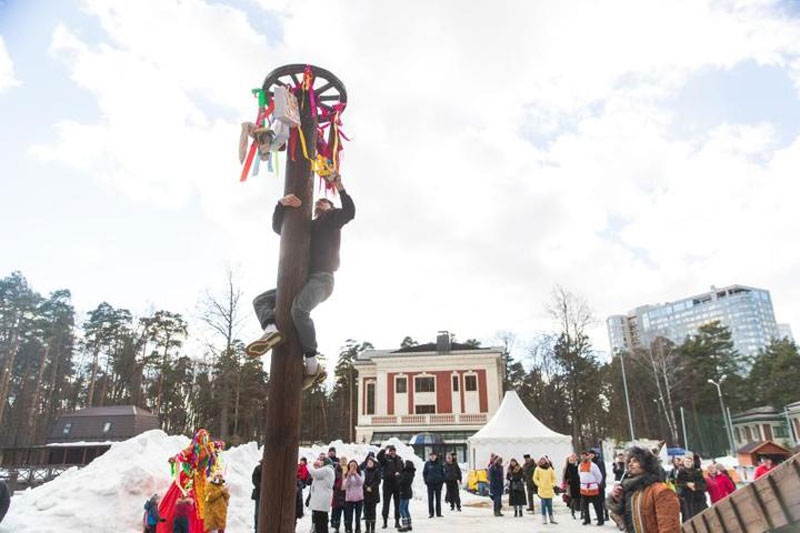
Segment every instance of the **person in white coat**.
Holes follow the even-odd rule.
[[[600,487],[604,482],[603,476],[599,468],[591,459],[592,452],[588,451],[584,451],[581,455],[581,462],[578,468],[580,480],[580,488],[582,508],[583,525],[587,525],[591,523],[590,517],[589,504],[591,503],[594,507],[597,520],[597,525],[603,525],[604,521],[603,508],[603,504],[600,493]]]
[[[328,518],[331,507],[335,477],[334,468],[330,459],[321,455],[309,469],[309,475],[313,481],[311,485],[308,505],[312,511],[312,521],[314,528],[314,533],[328,533]]]

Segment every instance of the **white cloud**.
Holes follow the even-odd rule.
[[[346,131],[354,138],[345,151],[344,174],[358,205],[358,218],[346,231],[336,295],[316,313],[327,349],[351,335],[388,345],[408,334],[424,339],[445,326],[464,336],[490,337],[496,329],[534,330],[546,324],[540,308],[556,281],[585,295],[602,315],[700,290],[712,283],[741,282],[772,288],[783,320],[800,322],[800,292],[789,279],[800,258],[791,243],[800,226],[788,200],[799,192],[792,173],[800,156],[800,141],[777,151],[772,125],[723,124],[694,138],[672,139],[668,99],[689,77],[707,67],[730,68],[746,59],[777,66],[796,76],[800,51],[800,26],[769,2],[513,2],[498,2],[490,9],[457,2],[370,3],[297,1],[265,4],[282,23],[282,43],[258,34],[241,11],[200,1],[112,3],[89,0],[84,6],[108,34],[105,43],[88,45],[64,25],[53,32],[52,53],[68,65],[74,82],[96,96],[101,116],[94,124],[65,119],[56,124],[57,143],[35,148],[40,157],[72,165],[141,200],[177,206],[197,196],[211,218],[230,230],[234,261],[253,262],[252,242],[264,240],[265,212],[280,192],[279,180],[259,179],[240,186],[235,155],[238,121],[250,119],[254,107],[248,92],[274,66],[300,60],[330,68],[347,83],[351,103],[345,116]],[[259,249],[267,279],[274,279],[275,255]],[[605,332],[597,329],[596,346],[605,349]],[[252,269],[248,292],[260,289]],[[532,144],[527,135],[548,140]]]
[[[15,77],[14,65],[6,46],[5,41],[0,34],[0,93],[10,88],[21,85],[21,82]]]

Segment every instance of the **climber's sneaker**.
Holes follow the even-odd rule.
[[[274,324],[270,324],[265,329],[263,334],[259,339],[248,344],[245,350],[246,355],[253,357],[258,357],[262,356],[275,347],[281,344],[284,340],[282,333],[278,330]]]
[[[323,382],[327,378],[327,374],[324,368],[321,364],[317,364],[316,371],[309,373],[304,373],[303,378],[302,390],[305,390]]]

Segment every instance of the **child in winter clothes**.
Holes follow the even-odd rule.
[[[155,533],[159,523],[167,521],[165,519],[160,517],[158,508],[160,501],[158,494],[153,494],[149,500],[144,505],[145,513],[143,521],[145,526],[144,529],[145,533]]]
[[[551,463],[547,458],[543,457],[539,460],[533,476],[534,482],[537,487],[537,493],[541,501],[542,523],[547,524],[548,515],[551,524],[556,524],[553,518],[552,500],[555,494],[556,476]]]
[[[345,527],[346,533],[353,533],[353,518],[355,514],[355,533],[361,533],[360,525],[364,496],[363,486],[364,484],[364,477],[359,471],[358,463],[352,459],[348,464],[346,473],[343,482],[343,486],[345,493]]]
[[[412,484],[415,476],[415,468],[412,461],[407,460],[400,476],[399,487],[399,501],[401,521],[401,527],[397,531],[404,532],[412,530],[412,522],[409,511],[409,505],[410,501],[413,496]]]

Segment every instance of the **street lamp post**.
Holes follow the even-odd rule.
[[[723,417],[723,422],[728,439],[731,452],[729,453],[733,453],[735,448],[732,434],[731,430],[727,421],[726,412],[722,395],[721,388],[722,383],[724,382],[727,376],[723,374],[718,382],[711,379],[707,379],[708,383],[713,384],[717,389],[721,408],[721,412]]]
[[[624,361],[623,352],[619,351],[617,353],[620,359],[621,368],[626,405],[628,418],[630,435],[631,441],[635,441],[634,429],[629,398],[627,382]]]

